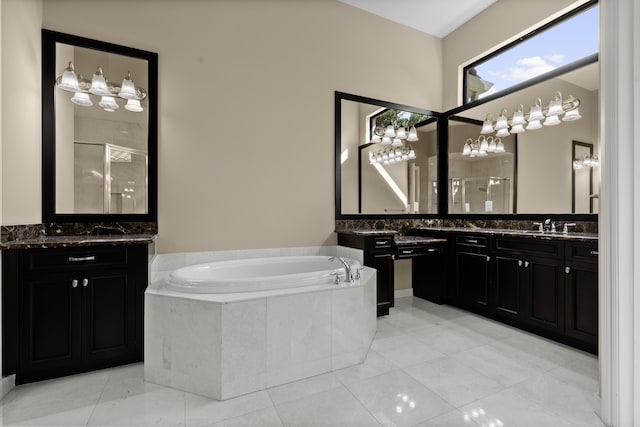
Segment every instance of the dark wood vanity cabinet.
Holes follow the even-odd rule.
[[[398,243],[397,256],[398,259],[412,259],[412,281],[413,295],[420,298],[439,304],[443,303],[445,299],[446,281],[446,271],[444,266],[446,251],[446,246],[441,243],[435,243],[411,245],[401,245]]]
[[[455,237],[455,260],[454,267],[457,274],[453,275],[455,278],[455,290],[454,294],[457,301],[460,305],[474,310],[485,311],[489,309],[491,296],[490,287],[490,262],[491,258],[486,238],[482,237],[462,235]]]
[[[18,384],[134,362],[143,360],[143,296],[147,281],[147,245],[120,245],[87,247],[11,250],[3,252],[3,375],[15,373]]]
[[[574,340],[587,343],[595,347],[598,341],[598,244],[568,242],[566,249],[565,288],[565,332],[567,336]]]
[[[363,250],[364,265],[373,268],[377,270],[376,278],[377,282],[377,316],[389,315],[389,308],[394,306],[394,259],[395,247],[393,235],[376,236],[366,235],[360,235],[348,233],[338,233],[338,244],[344,246],[355,248]]]

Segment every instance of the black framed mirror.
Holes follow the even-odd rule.
[[[43,29],[42,38],[42,216],[44,223],[95,222],[157,222],[157,136],[158,114],[158,57],[157,53]]]
[[[438,151],[440,113],[428,110],[336,91],[335,96],[335,208],[335,219],[382,218],[398,218],[435,217],[441,210],[441,194],[438,190],[440,174]]]

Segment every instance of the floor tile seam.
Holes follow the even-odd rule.
[[[315,396],[322,393],[338,389],[342,387],[346,389],[347,388],[337,376],[335,376],[334,371],[330,371],[300,380],[294,381],[265,389],[272,403],[273,408],[280,405],[286,404],[304,399],[308,397]],[[287,400],[277,403],[273,399],[269,390],[285,385],[294,383],[300,381],[308,380],[308,379],[317,377],[328,374],[333,374],[334,377],[339,384],[338,386],[332,387],[301,396],[293,399]]]
[[[454,408],[459,409],[459,406],[454,403],[450,401],[442,395],[437,391],[433,389],[428,385],[419,379],[415,377],[405,370],[403,368],[403,372],[408,375],[428,390],[450,405]],[[443,415],[441,414],[431,418],[435,418],[438,416]],[[420,422],[428,421],[429,420],[424,420]]]
[[[90,422],[93,416],[98,405],[101,401],[106,389],[109,382],[113,374],[113,371],[110,371],[108,375],[106,377],[99,396],[98,397],[93,407],[89,416],[86,421],[85,426],[85,427],[90,425]],[[144,382],[144,377],[143,380]]]
[[[354,397],[354,398],[358,403],[372,418],[377,423],[378,427],[384,427],[384,425],[382,424],[371,410],[359,399],[347,385],[344,385],[345,388],[350,395]],[[369,380],[369,378],[365,379],[363,380]],[[384,374],[379,374],[382,375]],[[373,378],[375,377],[370,377]]]

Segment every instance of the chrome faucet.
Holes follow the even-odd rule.
[[[550,220],[549,218],[544,221],[544,231],[556,232],[556,228],[555,223]]]
[[[351,269],[351,266],[342,258],[338,256],[333,256],[329,258],[329,261],[332,262],[336,260],[339,260],[343,265],[345,269],[345,282],[352,282],[353,280]],[[340,276],[336,275],[336,283],[339,283],[339,277]]]
[[[565,223],[563,227],[563,233],[567,233],[569,232],[568,227],[572,227],[576,226],[576,223]]]

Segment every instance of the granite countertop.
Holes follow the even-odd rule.
[[[570,232],[565,234],[561,231],[553,232],[542,232],[535,230],[501,229],[491,228],[450,227],[418,227],[413,230],[450,232],[457,233],[464,233],[485,234],[495,236],[506,236],[530,238],[549,240],[569,240],[594,241],[598,241],[598,234],[594,233]]]
[[[447,239],[438,238],[434,238],[419,236],[395,236],[395,244],[398,246],[412,246],[433,244],[442,243],[446,243]]]
[[[391,236],[399,233],[399,230],[375,229],[340,229],[335,232],[341,233],[358,235],[369,236]]]
[[[77,247],[86,246],[109,245],[138,244],[151,244],[158,236],[154,234],[124,234],[120,235],[85,235],[63,236],[45,236],[34,238],[4,242],[0,243],[0,249],[24,249],[43,248],[66,247]]]

